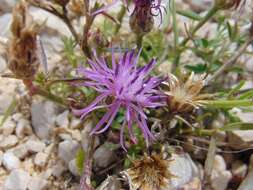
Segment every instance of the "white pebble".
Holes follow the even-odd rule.
[[[48,154],[42,152],[38,152],[40,153],[37,153],[34,159],[35,166],[36,165],[42,167],[46,165],[48,157]]]
[[[37,177],[32,177],[28,185],[28,190],[45,190],[48,186],[49,184],[47,180]]]
[[[14,146],[18,143],[18,138],[14,135],[10,135],[8,136],[4,136],[0,138],[0,148],[4,148],[5,149],[10,148]]]
[[[12,153],[14,152],[7,152],[3,154],[3,161],[2,159],[3,165],[6,169],[10,171],[14,169],[18,169],[20,166],[20,160]]]
[[[10,174],[5,181],[4,186],[4,190],[27,190],[28,184],[30,180],[31,177],[30,176],[28,173],[22,170],[18,169],[19,170],[13,170]]]
[[[28,150],[28,151],[33,153],[42,152],[45,148],[46,147],[45,143],[41,142],[42,141],[29,140],[26,142],[26,146]]]

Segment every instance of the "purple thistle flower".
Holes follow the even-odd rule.
[[[154,138],[147,125],[147,116],[145,115],[144,108],[156,108],[165,104],[162,93],[157,88],[164,79],[157,77],[152,77],[148,76],[156,63],[157,62],[153,59],[145,66],[137,68],[137,64],[140,52],[136,56],[133,50],[120,55],[118,63],[115,59],[114,53],[112,53],[112,60],[111,67],[108,66],[104,57],[98,58],[94,51],[94,60],[87,60],[91,68],[89,69],[82,67],[78,69],[78,73],[88,80],[80,84],[83,86],[90,87],[100,93],[92,103],[83,109],[77,110],[73,110],[74,114],[81,116],[82,119],[91,112],[100,108],[107,108],[108,110],[92,131],[91,134],[99,134],[105,132],[110,126],[117,114],[120,108],[125,108],[125,117],[120,132],[120,143],[124,149],[124,139],[123,135],[126,125],[131,139],[134,143],[138,143],[133,132],[132,124],[135,122],[141,130],[147,143]],[[102,103],[106,98],[111,98],[113,101],[108,105]]]

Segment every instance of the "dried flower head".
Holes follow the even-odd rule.
[[[84,118],[90,112],[100,108],[108,108],[107,112],[92,131],[92,134],[97,134],[105,132],[110,126],[120,108],[125,108],[125,118],[121,129],[120,138],[120,142],[123,148],[124,146],[123,134],[126,123],[127,125],[129,134],[132,141],[136,143],[136,139],[133,133],[132,125],[135,121],[142,131],[147,142],[154,138],[149,129],[146,122],[147,116],[145,115],[144,108],[153,108],[164,105],[165,102],[161,102],[162,96],[160,91],[156,89],[163,80],[157,77],[149,77],[148,75],[156,63],[157,62],[153,59],[146,65],[140,68],[137,68],[137,64],[140,52],[136,57],[134,51],[130,51],[120,56],[118,63],[116,63],[114,53],[112,56],[112,67],[109,67],[104,57],[97,58],[95,51],[94,54],[95,60],[87,60],[92,69],[82,68],[78,68],[78,73],[82,75],[86,81],[80,84],[92,88],[101,94],[90,104],[90,105],[80,110],[74,110],[74,113]],[[107,99],[110,103],[108,104],[102,104],[102,101]]]
[[[196,78],[193,73],[189,76],[189,77],[186,82],[182,82],[177,79],[174,75],[170,74],[169,79],[167,84],[169,88],[169,90],[165,92],[168,97],[167,99],[167,103],[169,108],[171,112],[182,113],[191,112],[193,109],[203,105],[205,99],[211,96],[209,95],[200,93],[202,89],[204,86],[204,80],[202,79],[196,79]]]
[[[38,42],[37,37],[39,26],[33,23],[32,17],[28,14],[27,9],[27,4],[22,1],[17,4],[13,10],[13,19],[11,27],[12,37],[8,45],[8,67],[14,74],[18,78],[25,79],[29,79],[33,78],[37,71],[39,66],[40,60],[38,53]]]
[[[134,190],[135,189],[144,190],[160,190],[168,186],[168,182],[169,182],[171,178],[175,178],[177,176],[175,176],[170,172],[169,167],[171,161],[173,161],[174,160],[164,159],[162,155],[163,154],[153,154],[149,156],[145,154],[143,158],[140,159],[133,162],[133,167],[132,167],[124,172],[123,173],[128,178],[130,186],[132,186]]]
[[[235,9],[239,7],[241,3],[241,2],[245,3],[245,0],[215,0],[215,6],[220,9],[229,9],[233,8]]]

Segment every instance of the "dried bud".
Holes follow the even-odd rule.
[[[22,2],[17,4],[13,11],[13,21],[11,27],[12,37],[8,45],[8,66],[10,70],[14,73],[17,78],[24,79],[29,79],[33,78],[37,71],[40,63],[37,48],[38,50],[37,36],[38,30],[38,26],[32,22],[32,18],[27,11],[27,7],[26,3]]]
[[[133,32],[134,32],[137,34],[143,34],[147,33],[151,31],[154,25],[154,20],[153,16],[150,11],[150,6],[152,6],[148,3],[147,2],[145,6],[140,6],[136,5],[135,9],[132,14],[130,18],[130,26]]]
[[[70,10],[78,16],[81,16],[85,14],[85,8],[84,1],[82,0],[71,0],[68,7],[69,7]]]
[[[245,0],[215,0],[215,6],[219,9],[227,9],[236,8],[234,9],[238,8],[242,1],[245,2]]]

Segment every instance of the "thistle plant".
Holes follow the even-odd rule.
[[[169,170],[171,162],[169,153],[165,158],[161,149],[165,144],[182,146],[192,140],[192,146],[200,146],[195,141],[207,142],[201,144],[203,150],[207,150],[210,143],[206,169],[210,169],[210,164],[213,160],[212,153],[216,151],[216,145],[222,150],[224,144],[233,147],[225,137],[222,143],[216,143],[216,135],[221,133],[225,135],[236,130],[253,130],[253,123],[244,121],[239,115],[234,114],[234,110],[238,110],[248,112],[252,111],[253,101],[253,89],[244,87],[252,71],[246,71],[245,57],[252,56],[253,30],[252,20],[239,15],[236,22],[232,22],[228,13],[242,14],[246,0],[215,0],[209,10],[199,14],[191,10],[185,10],[174,0],[121,0],[106,1],[74,0],[22,0],[16,4],[12,12],[13,17],[10,29],[11,37],[3,44],[0,37],[0,45],[5,45],[9,72],[2,77],[9,77],[21,80],[32,98],[38,95],[50,100],[70,110],[71,116],[80,118],[81,124],[78,129],[84,127],[87,122],[91,122],[93,126],[87,138],[87,150],[80,153],[84,163],[79,164],[79,168],[82,172],[80,180],[80,189],[87,190],[94,189],[108,173],[117,175],[119,170],[126,174],[133,184],[122,184],[123,189],[159,190],[167,187],[170,180],[178,177]],[[29,6],[37,7],[55,16],[65,24],[72,37],[56,35],[63,43],[62,51],[56,52],[63,60],[59,63],[51,63],[49,70],[46,53],[43,44],[44,27],[46,23],[38,25],[29,12]],[[119,161],[98,171],[94,172],[93,155],[97,145],[97,141],[110,148],[113,153],[117,154]],[[213,126],[220,114],[225,118],[218,128]],[[192,157],[204,164],[205,160],[199,158],[194,151],[189,151]],[[7,111],[13,110],[13,103]],[[208,29],[215,24],[215,29]]]
[[[123,135],[126,124],[131,140],[135,143],[137,143],[133,130],[133,123],[136,122],[141,130],[145,138],[147,143],[151,140],[155,140],[149,129],[146,121],[147,117],[144,111],[144,108],[156,108],[164,105],[163,98],[164,100],[164,95],[157,88],[163,80],[162,78],[148,76],[157,62],[153,59],[145,66],[138,68],[137,65],[141,50],[136,56],[133,50],[123,54],[119,57],[119,61],[116,61],[114,53],[112,56],[111,69],[109,66],[104,57],[97,58],[96,52],[94,55],[94,60],[88,60],[88,63],[91,67],[91,69],[81,68],[78,69],[78,73],[84,78],[85,82],[80,83],[80,85],[90,87],[101,94],[88,106],[83,109],[78,110],[74,109],[74,113],[81,116],[82,119],[90,112],[103,107],[108,108],[107,112],[91,132],[93,134],[99,134],[105,132],[111,125],[121,107],[125,108],[125,118],[120,131],[120,143],[124,148]],[[110,103],[100,105],[103,100]],[[106,126],[102,127],[106,122]]]

